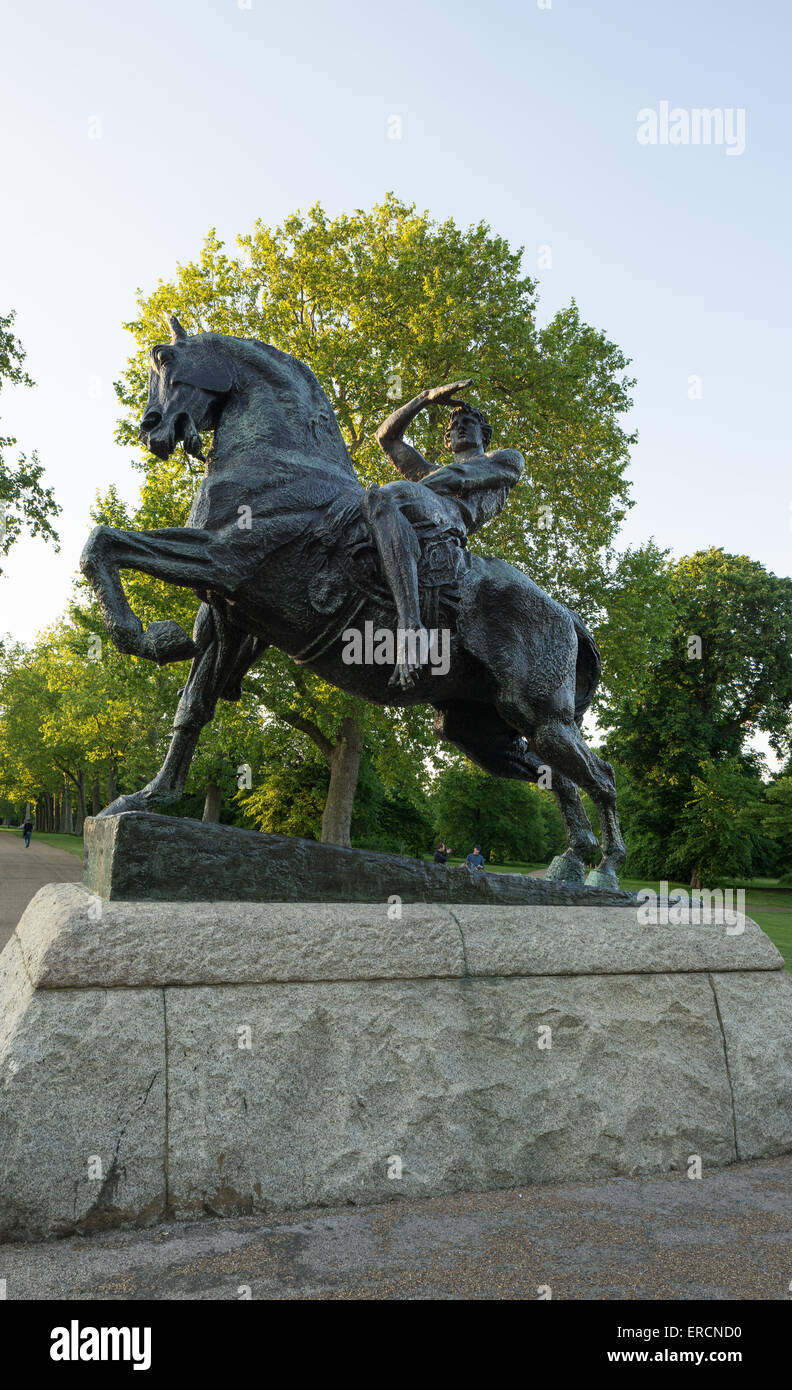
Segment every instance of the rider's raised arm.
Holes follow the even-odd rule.
[[[404,441],[403,434],[406,428],[428,402],[429,392],[425,390],[406,404],[394,411],[377,430],[376,438],[387,456],[401,474],[410,481],[421,481],[433,469],[418,451]]]

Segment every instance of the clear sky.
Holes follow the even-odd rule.
[[[466,225],[483,217],[513,244],[526,247],[525,269],[539,276],[543,319],[575,297],[586,320],[603,329],[632,357],[638,383],[633,423],[641,433],[631,472],[636,503],[622,534],[625,544],[650,536],[679,555],[712,544],[757,558],[778,574],[792,573],[792,483],[788,442],[790,169],[789,67],[792,8],[786,0],[750,5],[721,0],[492,0],[387,0],[126,0],[76,0],[62,7],[49,3],[5,7],[0,55],[2,179],[0,311],[14,308],[36,391],[5,390],[0,398],[0,428],[39,452],[62,505],[60,556],[40,542],[23,541],[10,553],[0,585],[0,630],[28,639],[62,612],[84,540],[93,493],[113,480],[131,501],[139,479],[112,440],[117,407],[112,388],[132,345],[121,325],[134,314],[134,295],[197,254],[211,225],[230,243],[259,217],[271,224],[320,200],[330,214],[373,205],[389,190],[437,216]],[[638,111],[673,107],[745,112],[745,149],[732,155],[724,144],[640,144]],[[538,247],[551,247],[552,268],[539,268]],[[388,138],[393,115],[401,119],[401,139]]]

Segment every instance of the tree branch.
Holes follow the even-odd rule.
[[[332,742],[313,721],[290,711],[286,712],[274,711],[281,719],[292,727],[304,733],[316,744],[326,761],[330,763],[335,746]]]

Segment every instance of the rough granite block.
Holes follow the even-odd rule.
[[[738,1156],[747,1159],[789,1152],[792,1148],[792,979],[785,971],[758,979],[752,972],[712,975],[713,982],[722,1021],[734,1098]]]
[[[165,1215],[165,1070],[163,997],[161,990],[71,990],[35,993],[27,980],[18,941],[12,937],[0,960],[0,1240],[35,1239],[72,1232],[87,1232],[128,1223],[145,1224]]]
[[[684,1169],[691,1152],[713,1167],[735,1158],[731,1098],[714,998],[706,975],[401,982],[168,990],[169,1128],[170,1201],[176,1216],[255,1211],[320,1203],[369,1202],[531,1182]],[[392,1158],[402,1162],[402,1179],[387,1177]],[[551,1028],[552,1047],[540,1047],[540,1029]]]

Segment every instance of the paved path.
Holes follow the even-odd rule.
[[[30,1245],[0,1245],[0,1279],[5,1278],[7,1299],[236,1300],[247,1287],[255,1300],[536,1300],[538,1287],[549,1284],[555,1300],[788,1300],[792,1273],[792,1156],[713,1170],[698,1181],[677,1174],[653,1179],[625,1178],[578,1184],[569,1183],[356,1208],[322,1209],[257,1218],[207,1220]]]
[[[0,951],[6,945],[29,901],[42,886],[52,882],[78,882],[82,876],[82,860],[80,856],[36,842],[35,831],[30,847],[25,849],[21,833],[10,834],[4,831],[0,833]]]

